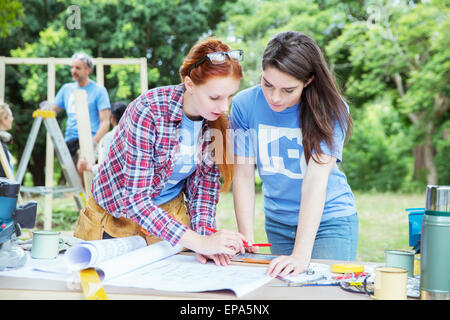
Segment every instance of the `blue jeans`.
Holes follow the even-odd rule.
[[[311,259],[317,259],[341,260],[348,261],[354,261],[356,257],[358,238],[358,218],[356,213],[355,215],[331,219],[321,223],[317,232],[314,244]],[[297,226],[286,225],[275,221],[266,217],[265,223],[265,227],[268,240],[272,244],[271,249],[272,254],[286,255],[290,255],[293,249],[297,232]]]

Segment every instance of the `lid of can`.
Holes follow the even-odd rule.
[[[415,251],[409,250],[400,250],[389,249],[385,250],[385,253],[393,254],[404,255],[410,256],[415,254]]]
[[[427,215],[438,216],[446,216],[450,217],[450,211],[443,211],[429,210],[425,210],[425,214]]]
[[[363,265],[348,263],[343,263],[341,264],[335,264],[331,265],[331,272],[334,273],[345,273],[343,274],[350,273],[360,273],[364,272],[364,267]]]

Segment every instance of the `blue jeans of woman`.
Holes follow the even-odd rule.
[[[317,232],[314,244],[311,259],[326,259],[335,260],[354,261],[356,257],[358,238],[358,218],[356,212],[354,215],[330,219],[321,223]],[[273,220],[266,217],[265,223],[265,227],[268,240],[272,244],[271,249],[272,254],[286,255],[290,255],[293,249],[297,233],[297,226],[286,225]]]

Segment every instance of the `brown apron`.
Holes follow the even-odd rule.
[[[103,239],[103,233],[105,232],[112,237],[116,238],[121,237],[126,237],[138,235],[144,238],[148,245],[161,241],[161,239],[142,230],[140,225],[125,217],[116,218],[110,214],[100,206],[99,206],[91,195],[88,200],[86,208],[81,210],[75,229],[74,236],[87,241],[94,240],[99,240]],[[174,218],[185,225],[189,228],[190,220],[185,201],[183,191],[173,200],[158,206],[170,214]]]

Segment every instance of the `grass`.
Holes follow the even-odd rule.
[[[387,249],[410,249],[409,241],[408,215],[405,210],[406,208],[419,207],[424,207],[425,203],[425,194],[399,194],[395,193],[377,194],[366,194],[356,193],[355,196],[357,209],[359,216],[359,239],[357,259],[361,261],[371,261],[380,262],[384,261],[384,251]]]
[[[355,193],[355,197],[359,220],[359,235],[357,257],[357,261],[384,262],[384,251],[387,249],[396,249],[403,250],[410,249],[409,242],[408,216],[405,210],[407,208],[424,206],[424,195],[418,194],[375,193],[371,194],[363,193]],[[217,223],[220,228],[225,228],[236,229],[236,225],[232,195],[230,193],[221,195],[221,200],[218,207],[217,214]],[[261,193],[256,195],[255,216],[255,242],[266,242],[267,240],[264,229],[263,198]],[[269,252],[269,248],[261,248],[261,252]]]
[[[355,193],[356,204],[359,217],[359,239],[357,255],[357,261],[384,262],[384,249],[411,249],[409,245],[408,216],[404,209],[414,207],[424,207],[425,196],[421,194],[375,193]],[[76,204],[70,195],[54,197],[53,206],[53,229],[62,231],[73,230],[78,214]],[[220,201],[217,210],[217,228],[237,229],[234,211],[232,193],[221,194]],[[258,192],[256,196],[254,229],[255,235],[255,242],[267,242],[264,225],[263,201],[262,194]],[[44,197],[34,198],[38,203],[38,215],[36,229],[42,229],[43,225]],[[261,248],[259,252],[270,253],[269,248]]]

